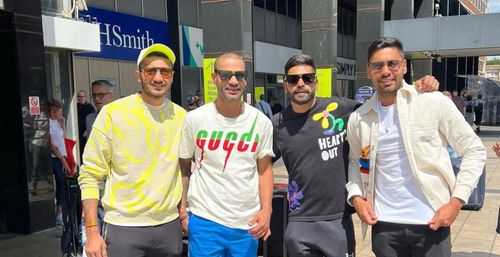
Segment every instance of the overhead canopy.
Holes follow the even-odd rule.
[[[391,36],[402,40],[407,58],[412,59],[418,59],[476,56],[489,56],[500,55],[500,30],[497,28],[500,23],[500,13],[493,14],[450,16],[384,21],[384,36]]]

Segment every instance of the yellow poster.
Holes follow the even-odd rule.
[[[259,102],[260,100],[260,95],[265,95],[264,91],[264,87],[263,86],[259,86],[255,85],[254,88],[254,94],[255,100],[254,98],[255,103]]]
[[[317,69],[316,71],[318,82],[318,88],[316,94],[316,96],[321,97],[331,97],[332,95],[332,70],[331,68],[328,68],[324,69]]]
[[[213,83],[211,75],[212,75],[214,68],[215,58],[204,58],[203,63],[203,69],[204,91],[204,102],[207,103],[213,102],[217,97],[217,89],[215,84]]]

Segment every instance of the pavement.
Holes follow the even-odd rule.
[[[500,203],[500,158],[497,158],[491,149],[493,143],[500,140],[500,127],[490,127],[482,126],[480,136],[487,149],[488,155],[488,159],[486,165],[486,189],[484,207],[477,211],[462,210],[457,218],[451,227],[452,239],[452,257],[500,257],[500,235],[496,233],[497,220]],[[0,236],[0,257],[51,257],[62,256],[59,249],[62,230],[60,227],[50,229],[28,235],[8,234]],[[360,222],[355,214],[354,217],[356,233],[357,249],[357,257],[372,257],[376,256],[371,252],[371,244],[369,235],[366,239],[362,238]],[[275,183],[287,183],[287,174],[282,162],[278,161],[275,165],[274,169],[275,173]]]

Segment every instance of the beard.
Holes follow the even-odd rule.
[[[307,93],[307,96],[303,97],[297,97],[297,92],[287,92],[287,95],[290,100],[294,103],[300,105],[308,104],[309,103],[313,100],[315,96],[315,92],[313,91],[300,91],[300,93]]]

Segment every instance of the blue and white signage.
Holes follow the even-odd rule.
[[[79,16],[80,21],[99,24],[100,28],[101,52],[83,53],[75,54],[80,56],[110,59],[114,59],[135,61],[141,49],[145,48],[155,43],[161,43],[169,46],[170,39],[168,23],[136,16],[95,8],[89,7],[87,11],[80,11]]]
[[[375,94],[375,89],[372,87],[368,86],[364,86],[362,87],[357,89],[356,91],[355,100],[362,103],[366,102],[369,99]]]
[[[196,67],[203,68],[203,58],[204,54],[203,43],[203,33],[202,29],[181,25],[182,43],[181,47],[182,57],[182,66]]]

